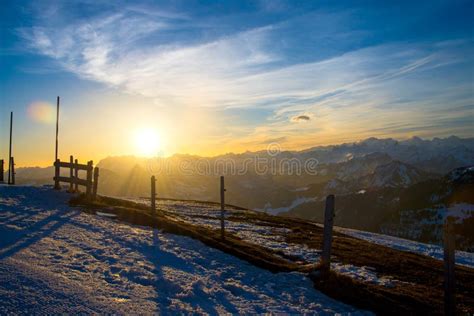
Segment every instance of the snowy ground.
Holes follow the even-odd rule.
[[[269,249],[282,252],[287,255],[298,259],[303,263],[317,263],[321,255],[318,250],[308,248],[306,245],[287,243],[284,237],[288,229],[269,226],[264,223],[259,224],[231,221],[226,220],[225,225],[226,231],[230,232],[251,243],[260,245]],[[159,209],[169,212],[170,217],[181,220],[187,223],[216,229],[220,228],[220,211],[218,205],[201,202],[195,202],[167,200],[158,200],[156,204]],[[128,199],[132,201],[149,205],[149,201],[142,199]],[[226,213],[226,217],[233,214],[231,212],[236,209],[230,207],[226,207],[231,211]]]
[[[295,258],[302,264],[317,263],[320,259],[320,250],[307,247],[306,245],[286,242],[285,235],[289,230],[286,228],[280,228],[266,225],[263,223],[258,224],[232,221],[225,221],[225,230],[232,233],[246,241],[266,248],[272,250],[282,252],[288,257]],[[203,226],[216,229],[220,228],[220,210],[213,204],[198,202],[185,202],[166,200],[158,200],[157,207],[168,212],[173,217],[194,225]],[[363,282],[372,283],[384,286],[392,286],[396,280],[377,274],[372,268],[363,266],[361,267],[355,265],[332,262],[331,268],[341,274],[345,275]],[[149,201],[141,199],[130,199],[136,202],[149,204]],[[230,212],[225,215],[230,215],[233,209],[232,207],[226,207]]]
[[[305,245],[289,243],[285,241],[286,228],[266,227],[264,222],[259,225],[232,221],[226,221],[226,230],[235,234],[244,240],[270,249],[282,252],[286,255],[299,260],[303,263],[317,263],[320,259],[320,250],[309,248]],[[167,211],[172,217],[177,218],[191,224],[209,227],[216,229],[220,228],[220,211],[216,205],[202,202],[186,202],[166,200],[160,200],[156,202],[158,208]],[[357,238],[403,251],[413,252],[429,256],[439,260],[443,260],[443,248],[436,245],[425,244],[400,238],[357,230],[335,227],[338,231]],[[389,276],[379,275],[370,267],[333,262],[330,267],[340,273],[363,282],[372,283],[389,287],[398,281]],[[474,253],[456,251],[456,263],[474,268]],[[150,204],[147,199],[129,199],[138,203]],[[232,211],[232,207],[227,208]]]
[[[157,230],[124,224],[103,216],[86,214],[67,205],[68,194],[44,188],[0,186],[0,314],[20,311],[30,313],[94,313],[141,314],[158,313],[165,314],[186,313],[212,314],[231,313],[330,313],[360,313],[360,311],[332,299],[315,290],[309,280],[300,273],[283,273],[273,274],[186,237],[164,234]]]
[[[336,227],[335,230],[348,235],[374,243],[399,250],[404,251],[422,254],[439,260],[443,260],[444,253],[443,247],[431,244],[426,244],[414,241],[396,237],[374,233],[339,227]],[[461,251],[456,251],[455,256],[456,264],[462,265],[474,268],[474,253]]]

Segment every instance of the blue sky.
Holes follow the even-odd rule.
[[[9,110],[15,112],[16,150],[24,157],[23,164],[43,164],[50,161],[53,131],[51,122],[39,121],[28,114],[32,105],[39,102],[54,103],[55,95],[61,95],[64,107],[62,136],[64,152],[78,151],[101,158],[108,155],[133,154],[133,147],[128,140],[129,131],[144,125],[157,127],[165,140],[164,154],[183,152],[205,154],[262,149],[268,142],[277,139],[285,149],[300,149],[316,145],[358,140],[370,136],[404,138],[416,135],[426,137],[457,135],[474,136],[474,120],[473,1],[465,1],[132,1],[3,1],[0,15],[1,37],[0,62],[1,138],[6,139]],[[30,149],[35,148],[38,158],[31,158]],[[0,153],[4,156],[6,144],[2,141]],[[93,143],[84,141],[84,135],[94,139]],[[303,115],[310,119],[297,119]]]

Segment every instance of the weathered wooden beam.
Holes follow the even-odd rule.
[[[79,179],[79,169],[77,168],[78,164],[78,160],[76,159],[75,158],[74,167],[74,177],[75,179]],[[77,192],[79,191],[78,187],[78,183],[76,180],[75,184],[74,191]]]
[[[72,179],[74,179],[74,159],[72,155],[70,157],[70,165],[69,163],[70,177]],[[74,182],[72,181],[71,180],[69,188],[69,192],[72,193],[73,191],[73,186]]]
[[[445,315],[456,315],[455,290],[455,249],[454,218],[452,217],[447,217],[446,222],[444,226],[444,271],[444,301]]]
[[[78,170],[82,170],[87,171],[88,167],[88,165],[86,164],[79,164],[78,162],[77,167],[75,163],[73,163],[72,166],[73,168],[77,168]],[[71,163],[69,162],[65,162],[57,160],[59,161],[59,167],[64,168],[71,168]]]
[[[61,163],[59,159],[57,159],[54,163],[55,171],[55,175],[53,179],[55,183],[54,185],[54,189],[56,190],[60,190],[59,178],[60,176],[60,165]]]
[[[99,168],[97,167],[94,168],[93,179],[93,185],[92,196],[93,200],[95,200],[97,196],[98,183],[99,173]]]
[[[77,184],[83,186],[87,187],[88,186],[88,182],[86,179],[82,179],[78,178],[79,179],[73,178],[65,177],[59,176],[61,177],[54,177],[53,180],[56,181],[60,182]]]
[[[8,174],[8,184],[11,184],[11,167],[12,149],[12,136],[13,116],[13,112],[11,112],[10,121],[10,129],[9,148],[9,156],[8,161],[9,165]]]
[[[220,218],[221,228],[221,238],[224,239],[225,239],[225,191],[226,191],[224,183],[224,176],[221,176],[220,179],[220,190],[221,210],[221,214]]]
[[[59,124],[59,114],[60,98],[61,97],[57,96],[57,105],[56,122],[56,129],[55,146],[55,161],[59,160],[58,159],[58,142]]]
[[[321,260],[321,272],[323,277],[330,269],[330,261],[332,240],[333,226],[335,214],[334,210],[335,206],[335,195],[328,195],[326,199],[325,212],[324,219],[323,240]]]
[[[87,180],[86,189],[86,196],[89,200],[91,197],[92,189],[93,165],[93,161],[89,161],[87,165],[87,171],[86,169],[87,175],[86,182]]]
[[[2,159],[0,159],[0,182],[4,182],[4,160]]]
[[[151,208],[152,216],[155,217],[156,213],[156,180],[155,176],[151,176]]]
[[[10,164],[11,166],[11,182],[8,184],[15,185],[15,174],[16,176],[15,168],[14,157],[12,157],[10,158],[11,162]]]

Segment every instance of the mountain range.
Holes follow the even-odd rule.
[[[226,203],[276,214],[322,220],[324,198],[329,194],[335,194],[337,209],[336,225],[393,234],[423,241],[440,242],[439,229],[429,236],[423,232],[425,228],[415,227],[416,220],[433,222],[432,216],[439,218],[438,223],[444,218],[440,210],[447,210],[451,205],[445,201],[440,201],[433,197],[439,195],[440,188],[447,187],[447,177],[453,176],[454,170],[474,166],[474,138],[461,138],[453,136],[446,138],[436,138],[427,140],[416,137],[404,140],[369,138],[360,142],[315,147],[300,151],[283,151],[278,153],[263,151],[237,154],[231,153],[213,157],[204,157],[177,154],[167,158],[142,158],[130,156],[109,157],[102,160],[96,165],[100,168],[99,193],[114,196],[141,197],[149,195],[150,175],[156,174],[158,196],[164,198],[187,199],[219,201],[219,175],[225,175],[226,189]],[[53,167],[43,168],[17,168],[17,183],[40,184],[52,183]],[[474,204],[468,199],[457,204],[463,203],[466,213],[463,218],[469,221],[473,214],[469,205]],[[313,162],[310,169],[306,168],[308,160]]]

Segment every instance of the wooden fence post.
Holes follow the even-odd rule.
[[[151,176],[151,208],[152,216],[155,217],[156,209],[156,180],[155,176]]]
[[[332,235],[334,219],[335,214],[334,210],[335,204],[335,195],[328,195],[326,199],[325,211],[324,220],[324,228],[323,243],[321,261],[321,273],[323,274],[323,278],[330,270],[330,260],[332,239]]]
[[[78,187],[79,185],[77,180],[79,179],[78,161],[78,160],[79,159],[75,159],[74,166],[74,177],[76,181],[75,184],[74,188],[74,192],[79,192],[79,188]]]
[[[98,183],[99,173],[99,168],[97,167],[94,168],[93,179],[93,186],[92,195],[92,199],[95,200],[97,196]]]
[[[57,159],[54,163],[55,170],[54,183],[55,181],[54,188],[56,190],[60,190],[59,178],[60,174],[60,159]]]
[[[15,185],[15,168],[14,157],[11,157],[11,180],[10,184],[13,185]]]
[[[12,166],[11,168],[12,154],[12,135],[13,117],[13,112],[11,112],[10,119],[10,132],[9,151],[9,155],[8,162],[9,166],[8,173],[8,184],[11,184],[11,174]]]
[[[0,161],[0,182],[4,182],[4,161],[2,158]]]
[[[454,217],[447,217],[446,222],[444,226],[444,289],[444,303],[445,315],[456,315],[455,296],[455,252],[454,223]]]
[[[225,208],[225,191],[226,191],[224,183],[224,176],[221,176],[220,179],[220,190],[221,210],[220,218],[221,226],[221,238],[224,239],[225,239],[225,221],[224,223],[225,217],[224,218]]]
[[[91,196],[92,182],[93,162],[94,161],[89,161],[87,164],[87,177],[86,194],[86,198],[90,200]]]
[[[73,191],[74,182],[76,182],[72,180],[74,180],[74,164],[73,166],[74,160],[72,154],[70,157],[70,176],[71,182],[69,184],[69,192],[72,193]]]

